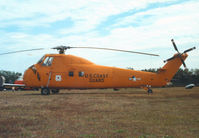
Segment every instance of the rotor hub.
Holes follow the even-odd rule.
[[[58,46],[51,49],[55,49],[58,50],[59,54],[65,54],[65,52],[68,48],[69,49],[71,48],[68,46],[64,46],[60,45],[62,46]]]

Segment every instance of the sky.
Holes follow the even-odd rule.
[[[195,46],[196,50],[189,52],[189,56],[186,61],[186,64],[189,69],[199,68],[199,0],[110,0],[41,0],[0,0],[0,53],[37,48],[46,48],[46,50],[28,52],[5,55],[0,55],[0,70],[8,70],[22,73],[30,66],[38,61],[44,54],[58,52],[49,48],[61,45],[72,46],[85,46],[105,48],[111,48],[144,52],[159,54],[161,57],[156,57],[127,53],[106,51],[82,49],[70,49],[65,53],[82,57],[100,65],[110,66],[122,68],[126,68],[130,67],[138,70],[150,68],[158,68],[164,65],[163,60],[169,58],[176,53],[172,45],[171,40],[173,37],[180,52]]]

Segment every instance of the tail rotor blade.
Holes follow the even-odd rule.
[[[197,48],[195,47],[188,49],[183,52],[184,53],[186,53],[195,49]]]
[[[177,57],[179,57],[184,67],[186,68],[186,65],[184,61],[181,56],[182,55],[177,55],[179,56],[174,56],[166,60],[163,61],[166,62],[167,62],[176,58]]]
[[[179,53],[178,49],[174,41],[174,39],[171,39],[173,45],[175,50]]]
[[[166,60],[163,61],[165,62],[169,61],[177,57],[174,56]]]
[[[180,58],[182,63],[185,68],[186,68],[186,65],[183,59],[182,58],[181,56]]]

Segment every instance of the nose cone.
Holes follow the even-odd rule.
[[[31,69],[30,68],[26,70],[23,77],[24,83],[26,86],[31,86],[31,77],[33,73]]]

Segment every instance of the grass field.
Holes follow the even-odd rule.
[[[113,91],[112,89],[102,90],[63,90],[57,95],[42,96],[39,91],[29,91],[13,92],[9,91],[0,92],[0,138],[9,137],[81,137],[85,138],[100,137],[119,137],[160,138],[187,137],[194,138],[199,137],[199,87],[187,90],[181,87],[176,88],[154,88],[153,91],[154,91],[153,95],[149,95],[142,89],[122,89],[118,91]]]

